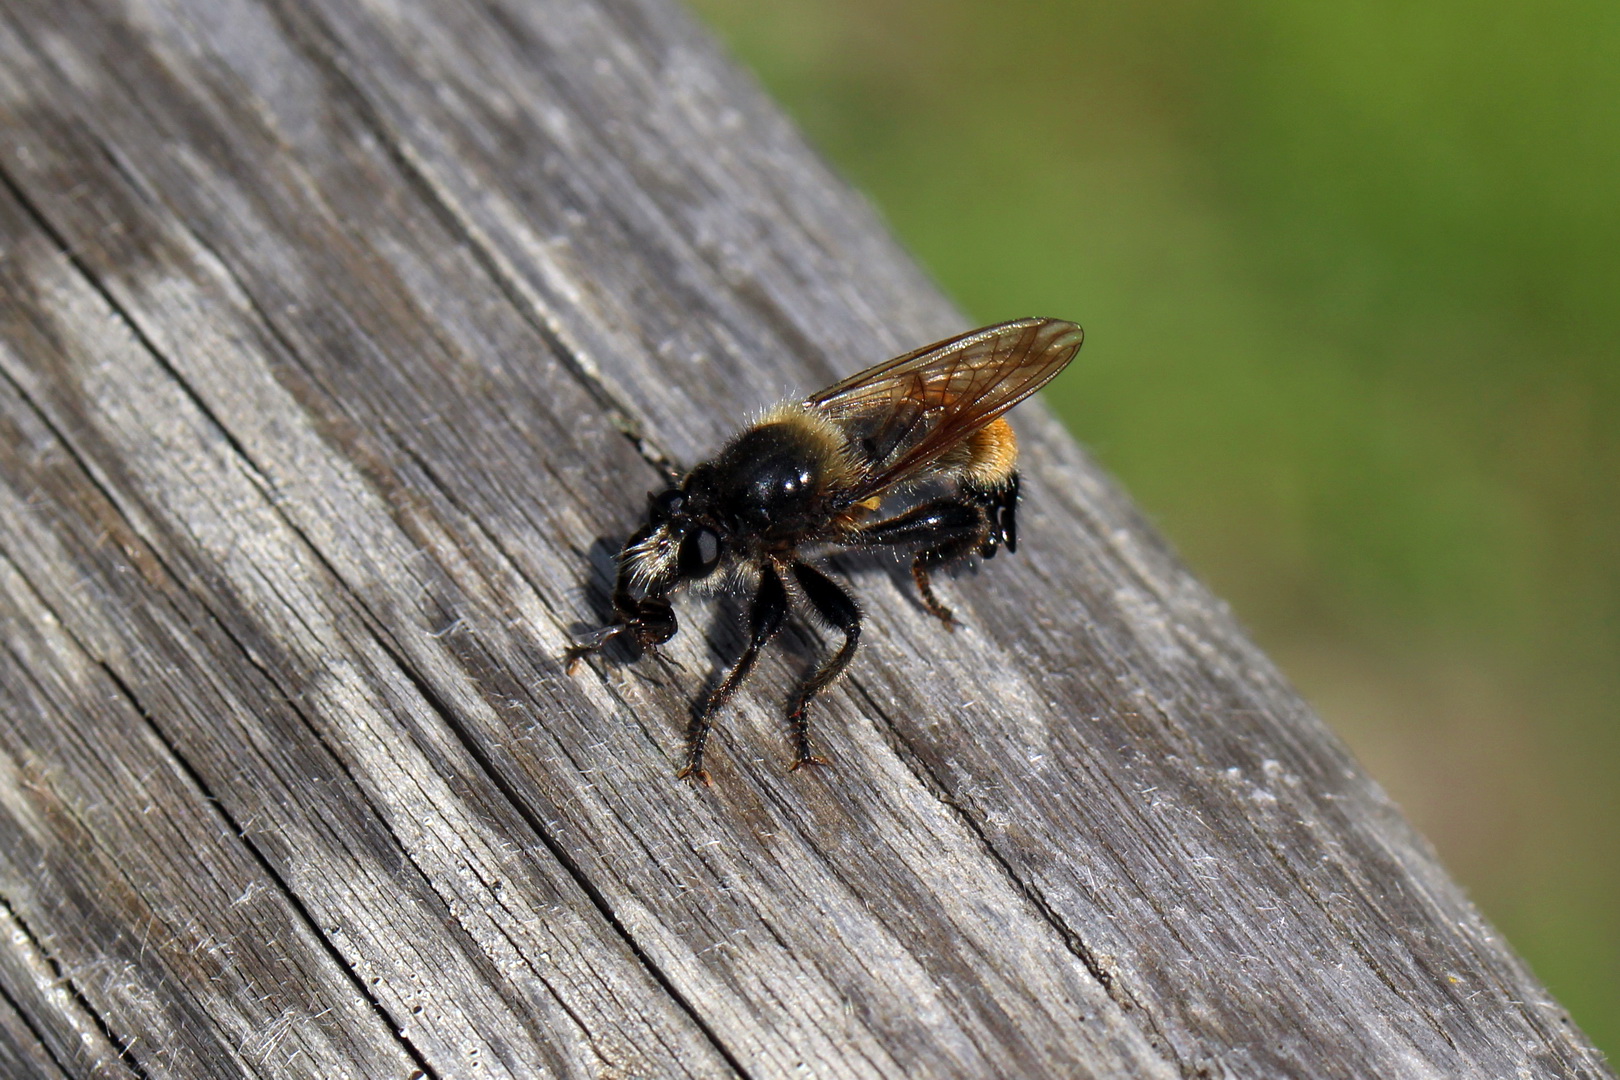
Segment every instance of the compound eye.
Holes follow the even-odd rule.
[[[672,488],[658,494],[649,496],[651,517],[655,523],[666,522],[680,512],[684,505],[686,496],[678,489]]]
[[[679,548],[680,572],[683,577],[699,578],[708,576],[717,568],[721,553],[721,543],[717,533],[707,528],[701,528],[686,537]]]

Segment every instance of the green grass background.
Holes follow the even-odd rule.
[[[1048,398],[1242,618],[1434,843],[1451,869],[1599,1045],[1620,1051],[1620,248],[1620,5],[1611,0],[1188,0],[1152,5],[1013,0],[698,0],[696,7],[841,170],[869,193],[913,251],[978,322],[1039,313],[1082,321],[1088,345]]]

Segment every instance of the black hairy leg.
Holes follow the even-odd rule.
[[[913,560],[912,572],[926,609],[951,628],[954,624],[952,612],[936,596],[931,586],[930,571],[959,561],[991,544],[992,533],[1000,540],[999,526],[993,522],[990,510],[978,496],[936,500],[923,504],[893,518],[874,523],[860,530],[851,542],[862,546],[926,544]]]
[[[792,565],[795,579],[806,600],[824,622],[843,633],[844,641],[835,654],[826,660],[800,688],[788,716],[794,756],[789,771],[795,771],[808,764],[830,764],[826,759],[813,753],[809,738],[808,707],[813,699],[839,677],[855,654],[861,631],[861,615],[856,603],[842,587],[818,570],[806,564],[797,562]]]
[[[965,559],[981,547],[984,542],[978,536],[966,536],[935,545],[919,553],[913,560],[912,575],[922,597],[925,607],[945,624],[946,629],[954,631],[955,621],[953,611],[941,602],[933,591],[930,575],[932,570],[951,565]]]
[[[770,562],[761,566],[761,579],[749,612],[749,641],[739,659],[720,685],[690,721],[687,733],[688,751],[686,763],[677,774],[678,778],[694,777],[706,785],[710,782],[703,764],[704,752],[714,713],[721,708],[751,671],[760,650],[780,629],[788,609],[788,596],[777,569]]]

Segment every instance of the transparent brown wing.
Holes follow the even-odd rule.
[[[980,329],[925,347],[866,370],[806,399],[806,405],[832,418],[861,450],[867,468],[853,496],[856,502],[926,475],[926,469],[954,446],[1045,385],[1069,363],[1083,343],[1081,327],[1056,319],[1026,318]]]

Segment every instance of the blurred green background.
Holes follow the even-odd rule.
[[[914,252],[977,322],[1041,313],[1082,321],[1088,345],[1048,398],[1234,609],[1438,848],[1449,867],[1599,1045],[1620,1058],[1620,268],[1620,3],[1604,0],[1362,0],[1345,5],[1286,0],[1192,0],[1141,6],[1086,0],[698,0],[696,7],[841,170],[869,193]]]

